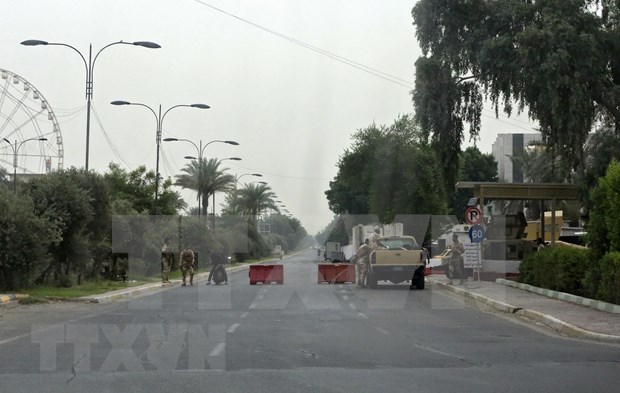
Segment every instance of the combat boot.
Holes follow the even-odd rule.
[[[193,280],[194,276],[192,273],[190,276],[190,286],[193,286]]]
[[[448,282],[448,285],[453,285],[453,281],[451,278]]]

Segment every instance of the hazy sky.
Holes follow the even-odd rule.
[[[412,0],[320,0],[306,1],[262,0],[168,0],[0,1],[4,14],[0,44],[0,67],[24,77],[46,97],[59,120],[63,139],[65,167],[84,167],[86,114],[84,90],[85,72],[81,58],[69,48],[54,46],[27,47],[18,44],[26,38],[71,44],[87,56],[89,42],[95,52],[113,41],[154,41],[163,47],[157,50],[118,44],[105,50],[95,63],[93,108],[104,130],[94,116],[91,120],[90,168],[103,172],[111,161],[129,169],[142,164],[155,169],[155,117],[145,108],[134,106],[110,106],[112,100],[127,100],[165,109],[178,104],[205,103],[213,107],[207,110],[176,108],[164,118],[163,137],[189,138],[197,143],[226,138],[240,142],[238,147],[215,143],[207,148],[204,156],[222,158],[237,156],[244,160],[223,162],[236,175],[252,172],[264,174],[262,180],[246,176],[241,181],[264,180],[312,235],[332,219],[324,193],[336,173],[338,157],[350,143],[351,133],[374,122],[384,125],[413,110],[409,92],[414,80],[414,62],[420,54],[411,17]],[[495,120],[491,109],[486,107],[479,149],[488,153],[498,132],[527,132],[533,125],[524,118]],[[173,177],[186,162],[182,156],[197,154],[191,144],[163,143],[160,171],[163,177]],[[334,59],[339,56],[396,78],[390,81]],[[0,164],[10,169],[12,161],[5,146],[0,146]],[[195,205],[195,193],[182,191],[187,202]],[[299,42],[295,43],[265,31],[261,27]],[[0,110],[4,117],[11,114],[6,104]],[[225,196],[217,194],[217,209]],[[321,54],[307,46],[333,54]],[[3,129],[0,137],[6,136],[9,128]]]

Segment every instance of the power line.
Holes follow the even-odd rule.
[[[273,35],[310,50],[375,76],[404,87],[410,90],[414,90],[414,82],[401,78],[363,64],[304,42],[295,38],[263,26],[259,24],[212,5],[202,0],[192,0],[195,2],[247,24]],[[483,111],[492,112],[494,116],[484,115],[487,117],[493,118],[503,123],[529,131],[531,130],[499,119],[500,116],[504,116],[507,119],[527,124],[529,123],[500,114],[495,115],[495,112],[484,108]]]
[[[409,89],[414,88],[409,81],[400,78],[383,72],[379,70],[369,67],[358,62],[344,57],[314,46],[306,43],[302,41],[263,26],[249,20],[243,18],[207,3],[201,0],[193,0],[195,2],[243,22],[266,32],[313,51],[362,71],[376,76]]]
[[[126,169],[130,169],[131,165],[124,159],[115,145],[107,133],[100,119],[96,110],[95,109],[94,104],[92,108],[94,116],[98,124],[103,135],[111,149],[113,153],[116,157],[126,168]]]

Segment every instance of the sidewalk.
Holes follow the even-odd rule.
[[[519,316],[531,322],[540,323],[565,336],[588,339],[608,343],[615,343],[620,344],[620,314],[610,313],[552,298],[493,282],[468,280],[463,286],[456,285],[459,281],[455,279],[455,285],[449,285],[446,277],[442,275],[427,276],[427,280],[442,290],[447,290],[487,305],[495,310]]]
[[[170,283],[165,284],[160,282],[155,283],[151,283],[133,287],[117,290],[95,295],[90,295],[79,298],[82,301],[96,303],[106,303],[126,299],[130,299],[144,295],[159,290],[180,286],[182,279],[177,279],[175,280],[170,280]],[[235,272],[248,269],[252,265],[274,263],[281,263],[282,260],[278,258],[272,258],[261,262],[249,263],[244,265],[226,268],[227,273]],[[206,281],[210,272],[206,271],[194,275],[194,282],[196,286],[202,281]],[[286,258],[296,254],[294,253],[284,257],[285,260]]]

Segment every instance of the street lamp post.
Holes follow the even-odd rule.
[[[235,190],[237,186],[239,181],[243,176],[247,176],[262,177],[263,175],[259,173],[244,173],[244,174],[237,176],[235,176]],[[266,184],[266,182],[259,182],[262,183]]]
[[[3,139],[4,141],[10,145],[13,151],[14,156],[13,159],[13,167],[14,171],[13,175],[13,186],[14,194],[16,194],[16,178],[17,162],[18,152],[21,147],[25,142],[37,140],[35,141],[47,141],[47,138],[42,137],[44,138],[33,138],[27,139],[23,141],[18,144],[18,143],[17,139],[13,145],[8,139],[4,138]]]
[[[161,104],[157,113],[149,106],[141,103],[136,103],[119,100],[111,102],[111,104],[119,106],[124,105],[133,105],[145,107],[151,111],[155,117],[157,122],[156,133],[156,175],[154,212],[157,216],[159,180],[160,176],[159,171],[159,162],[162,128],[165,117],[172,109],[180,107],[188,107],[202,109],[209,109],[210,106],[203,104],[181,104],[170,107],[162,114]]]
[[[238,146],[240,144],[238,142],[230,140],[213,140],[207,143],[203,147],[202,140],[199,141],[199,145],[188,139],[178,138],[166,138],[162,140],[165,142],[175,142],[179,141],[191,143],[196,149],[198,157],[190,156],[186,156],[183,158],[187,159],[198,160],[198,167],[199,171],[197,184],[198,200],[198,215],[201,216],[201,191],[202,169],[202,165],[203,155],[206,147],[213,143],[222,143],[229,144],[234,146]]]
[[[161,46],[153,42],[145,41],[125,42],[121,40],[107,45],[100,49],[93,58],[92,55],[92,44],[89,44],[88,62],[80,51],[73,46],[63,43],[57,43],[38,40],[26,40],[20,43],[26,46],[38,46],[43,45],[64,46],[76,51],[83,60],[86,72],[86,88],[87,112],[86,137],[86,145],[85,170],[88,171],[89,167],[89,150],[90,128],[90,122],[91,102],[93,94],[93,75],[95,63],[100,53],[108,47],[121,44],[139,46],[152,49],[162,48]]]

